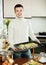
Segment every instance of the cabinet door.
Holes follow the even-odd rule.
[[[33,0],[31,1],[32,5],[32,16],[46,16],[46,0]]]
[[[24,7],[24,17],[39,16],[46,16],[46,0],[2,0],[3,2],[3,17],[11,17],[9,18],[14,17],[15,17],[14,10],[14,6],[19,3],[20,5],[21,3]]]
[[[3,7],[4,11],[3,10],[4,14],[4,17],[15,17],[14,8],[15,5],[18,4],[22,4],[24,7],[24,17],[31,17],[31,0],[3,0],[4,6],[3,4],[4,9]]]

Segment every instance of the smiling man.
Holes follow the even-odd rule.
[[[16,15],[16,19],[12,20],[12,21],[9,26],[8,31],[8,39],[11,45],[12,48],[14,44],[25,43],[25,42],[29,42],[29,38],[28,37],[32,38],[31,39],[31,40],[39,42],[39,41],[35,36],[32,30],[31,22],[25,19],[24,20],[23,13],[24,9],[22,5],[21,4],[17,4],[16,6],[15,4],[14,11]],[[27,50],[23,52],[16,53],[14,54],[14,58],[19,57],[27,57],[31,58],[31,53],[29,48],[28,50]]]

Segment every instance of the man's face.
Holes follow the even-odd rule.
[[[23,16],[23,8],[22,7],[18,7],[15,9],[15,13],[18,18],[22,18]]]

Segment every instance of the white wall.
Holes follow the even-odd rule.
[[[46,32],[46,18],[34,18],[30,19],[27,20],[31,20],[30,21],[32,25],[32,28],[34,33],[45,32]],[[12,20],[12,19],[11,18],[11,20]]]
[[[2,0],[0,0],[0,18],[2,18]]]
[[[4,0],[4,16],[7,17],[15,17],[14,12],[14,6],[19,3],[23,5],[24,7],[24,15],[25,17],[38,16],[46,16],[46,0]]]
[[[46,32],[46,18],[32,18],[31,20],[32,26],[34,33],[42,32]]]
[[[46,16],[46,0],[3,0],[5,1],[4,4],[5,8],[4,11],[6,17],[10,17],[8,16],[12,17],[13,16],[14,18],[14,13],[11,12],[14,12],[14,5],[18,3],[20,3],[24,5],[25,9],[25,17],[26,15],[30,16],[28,15],[32,16],[30,15],[35,16]],[[32,23],[31,21],[34,33],[42,32],[46,32],[46,18],[33,18],[31,19]]]
[[[32,6],[31,4],[32,8],[32,15],[35,16],[46,16],[46,0],[31,0]]]
[[[0,21],[1,25],[0,23],[0,30],[1,28],[2,23],[1,23],[2,11],[1,0],[0,1]]]
[[[31,15],[31,9],[30,11],[31,7],[31,0],[4,0],[4,16],[7,17],[15,17],[14,10],[14,6],[17,4],[22,4],[24,7],[24,16],[27,17],[25,16],[30,17]]]

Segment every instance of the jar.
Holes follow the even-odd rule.
[[[0,61],[3,61],[1,62],[5,61],[6,57],[5,53],[6,55],[6,52],[4,51],[0,51]]]
[[[45,56],[45,52],[41,52],[40,54],[42,58],[43,57]]]
[[[7,51],[7,56],[8,56],[13,59],[13,51],[9,50],[11,51]]]
[[[0,53],[0,62],[2,62],[2,55]]]

